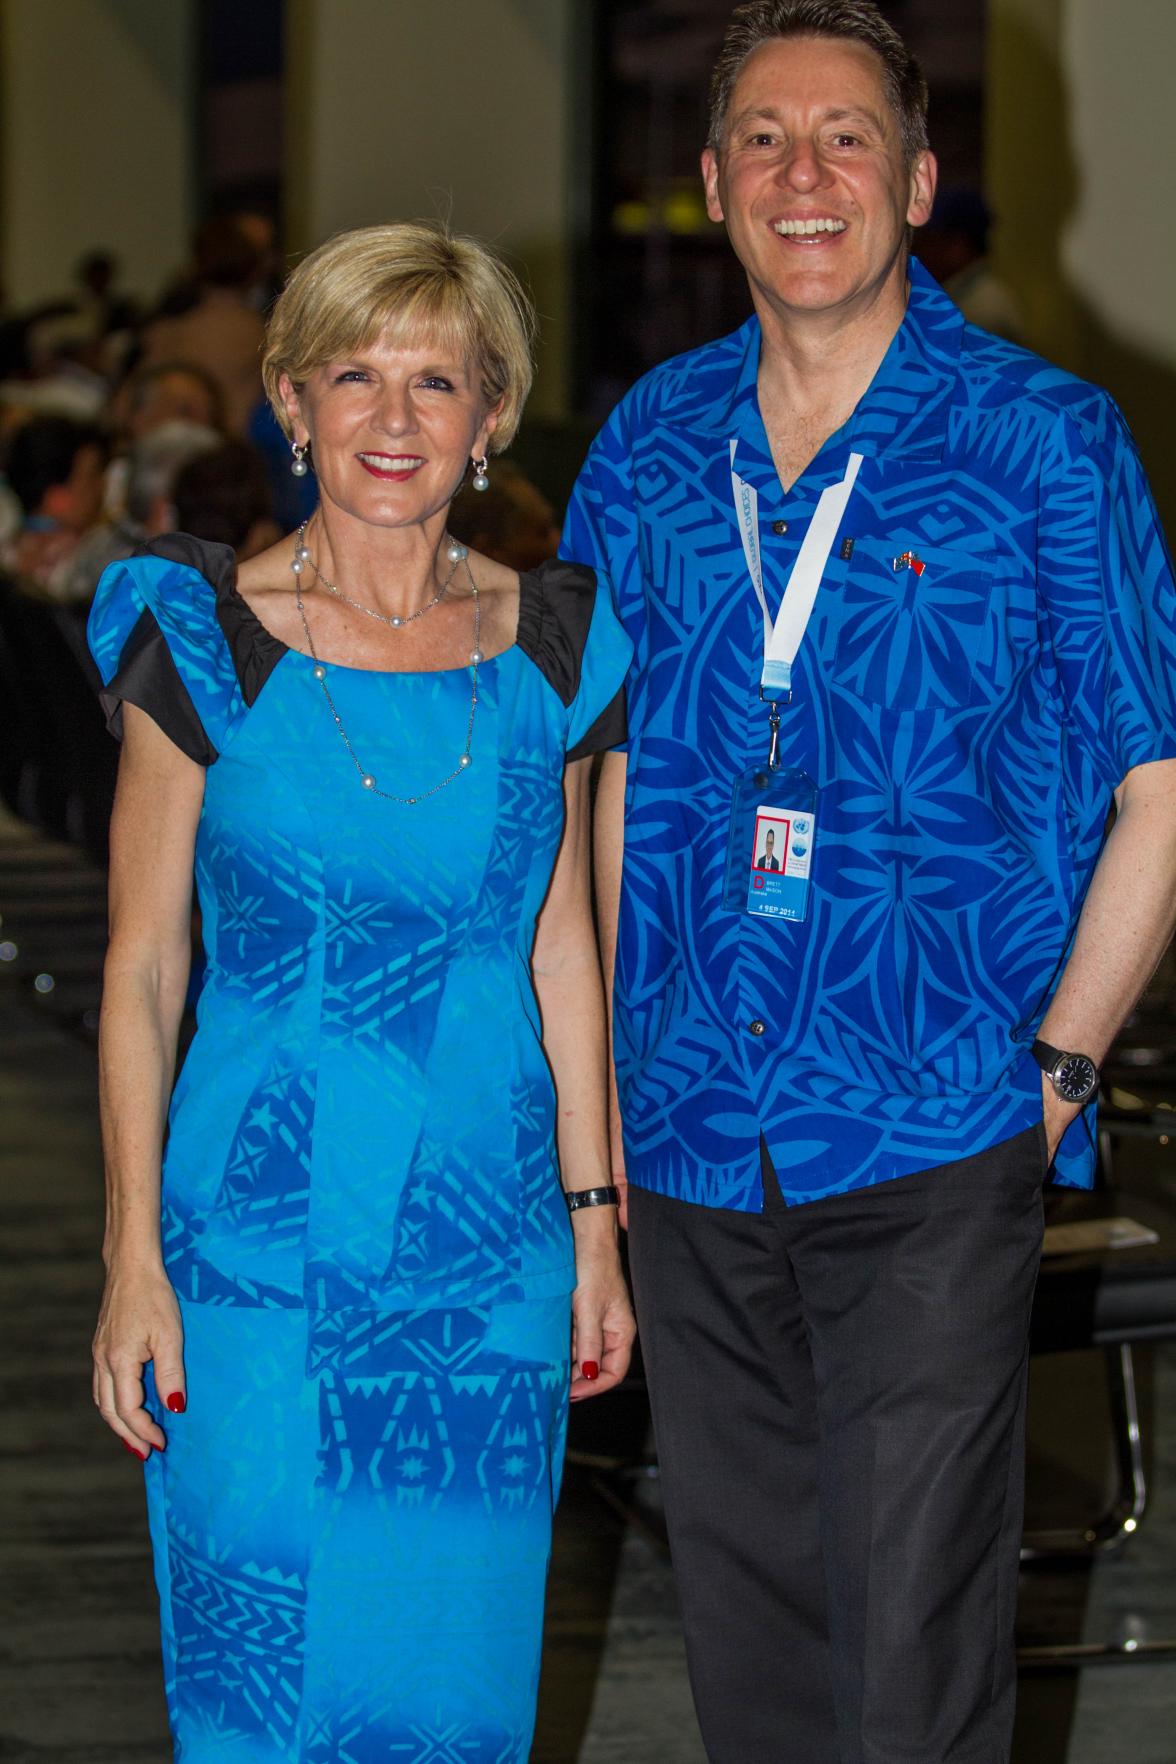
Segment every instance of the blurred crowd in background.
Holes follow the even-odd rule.
[[[84,610],[106,565],[159,534],[176,529],[231,546],[241,560],[254,555],[309,516],[315,504],[314,480],[291,475],[287,441],[262,395],[260,356],[266,313],[280,286],[284,267],[271,217],[245,210],[208,218],[196,232],[190,262],[172,276],[153,306],[146,306],[120,288],[118,260],[107,250],[90,249],[78,261],[75,288],[30,312],[0,314],[0,565],[22,592]],[[1020,324],[1011,295],[994,278],[987,262],[988,212],[977,193],[947,191],[919,242],[920,254],[973,320],[1020,341]],[[499,463],[489,500],[462,495],[454,516],[461,538],[518,569],[530,567],[551,554],[558,537],[555,514],[538,490],[517,470]]]
[[[108,251],[90,250],[78,261],[76,288],[28,313],[6,313],[0,325],[0,564],[21,592],[80,610],[88,604],[103,568],[150,538],[176,527],[231,546],[246,557],[265,547],[313,507],[313,492],[288,474],[286,441],[262,398],[259,363],[265,311],[276,292],[280,273],[272,222],[260,214],[211,217],[197,231],[190,263],[174,275],[153,306],[145,307],[120,289],[118,261]]]
[[[266,313],[280,286],[284,268],[273,224],[264,214],[245,212],[210,217],[196,232],[191,259],[148,307],[120,288],[118,262],[109,251],[91,249],[78,262],[76,288],[32,311],[0,315],[0,799],[24,819],[104,856],[118,748],[104,736],[84,630],[88,609],[103,569],[166,532],[179,531],[231,547],[241,561],[273,544],[314,512],[315,479],[291,474],[289,444],[263,396],[259,365]],[[497,461],[487,493],[460,492],[451,514],[452,531],[476,549],[524,570],[553,555],[560,536],[552,506],[517,467]]]
[[[291,475],[288,444],[261,391],[260,356],[266,312],[280,285],[282,270],[273,224],[265,215],[246,212],[212,217],[197,230],[190,264],[174,276],[154,306],[145,309],[119,287],[118,263],[109,251],[91,250],[78,261],[76,289],[47,305],[0,319],[0,565],[19,592],[82,612],[88,606],[104,567],[162,533],[178,530],[231,546],[240,560],[253,556],[310,515],[315,503],[314,480]],[[559,539],[552,509],[520,472],[505,467],[488,497],[463,497],[457,517],[466,539],[524,569],[550,556]]]

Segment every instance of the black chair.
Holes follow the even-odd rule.
[[[1134,1247],[1091,1247],[1043,1257],[1032,1319],[1031,1348],[1036,1355],[1101,1348],[1105,1359],[1116,1483],[1109,1505],[1080,1528],[1035,1531],[1025,1535],[1021,1559],[1027,1563],[1076,1562],[1122,1548],[1138,1532],[1146,1512],[1149,1494],[1137,1388],[1135,1350],[1139,1345],[1176,1339],[1176,1205],[1159,1192],[1142,1193],[1105,1185],[1088,1194],[1056,1190],[1047,1197],[1047,1246],[1050,1227],[1099,1227],[1110,1237],[1108,1221],[1128,1218],[1154,1235],[1154,1241]],[[1176,1136],[1176,1113],[1150,1108],[1136,1096],[1133,1107],[1117,1102],[1114,1078],[1130,1067],[1130,1045],[1116,1049],[1109,1100],[1101,1109],[1103,1182],[1112,1174],[1116,1145],[1127,1139],[1150,1139],[1159,1150]],[[1050,1667],[1098,1660],[1176,1658],[1176,1638],[1169,1640],[1075,1643],[1019,1648],[1021,1664]]]
[[[118,754],[117,745],[108,737],[96,696],[97,674],[84,648],[83,615],[76,609],[56,607],[26,595],[11,581],[0,579],[0,687],[4,695],[3,731],[5,754],[0,788],[13,811],[52,836],[83,846],[99,861],[105,861]]]

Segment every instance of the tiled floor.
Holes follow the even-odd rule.
[[[154,1602],[137,1468],[101,1428],[88,1401],[88,1339],[99,1282],[101,1167],[95,1107],[93,1028],[102,909],[100,879],[85,865],[0,826],[0,1489],[0,1764],[163,1764],[168,1757],[159,1687]],[[655,1542],[617,1517],[582,1464],[570,1471],[558,1521],[541,1713],[533,1764],[700,1764],[668,1564]],[[1154,1507],[1128,1551],[1087,1571],[1025,1575],[1021,1622],[1027,1637],[1176,1634],[1176,1348],[1152,1356],[1144,1389],[1146,1426],[1154,1449]],[[1172,1764],[1176,1757],[1176,1663],[1139,1663],[1023,1680],[1016,1764]],[[1103,1434],[1099,1365],[1083,1355],[1038,1362],[1033,1399],[1032,1506],[1055,1520],[1097,1503]],[[632,1403],[580,1425],[577,1444],[591,1455],[623,1428],[640,1444],[640,1410]],[[1145,1176],[1176,1190],[1172,1164],[1156,1172],[1154,1148],[1144,1148]]]

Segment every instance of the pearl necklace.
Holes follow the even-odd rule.
[[[300,571],[295,570],[296,603],[313,665],[313,676],[319,683],[337,731],[366,791],[385,800],[405,805],[415,805],[440,792],[472,765],[471,746],[477,703],[478,666],[485,659],[480,648],[480,612],[479,591],[468,562],[466,548],[453,545],[449,553],[460,550],[461,556],[454,559],[454,571],[459,562],[464,562],[473,598],[474,645],[469,658],[471,673],[471,697],[463,751],[454,770],[430,788],[409,796],[402,796],[379,789],[375,776],[365,768],[356,753],[339,714],[328,684],[328,667],[317,656],[302,597]]]
[[[340,587],[323,576],[305,542],[308,521],[304,521],[298,529],[294,554],[290,567],[297,579],[308,564],[318,583],[333,596],[349,607],[394,629],[399,629],[423,616],[438,605],[446,595],[459,563],[468,555],[467,549],[456,542],[450,544],[446,553],[451,565],[449,573],[437,594],[428,602],[409,615],[386,615],[345,595]]]

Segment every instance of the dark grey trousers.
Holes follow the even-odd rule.
[[[1045,1134],[1035,1128],[980,1155],[861,1191],[786,1208],[769,1170],[764,1215],[709,1209],[630,1190],[631,1264],[694,1698],[710,1764],[1004,1764],[1009,1757],[1015,1695],[1014,1614],[1022,1513],[1028,1325],[1041,1248]]]

